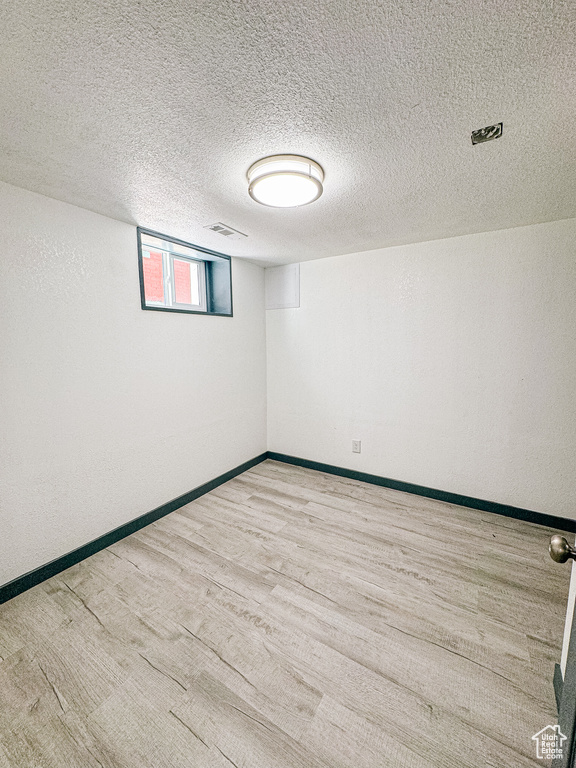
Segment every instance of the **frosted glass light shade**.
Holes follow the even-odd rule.
[[[296,207],[308,204],[319,198],[323,191],[322,183],[324,179],[324,172],[320,165],[309,158],[293,155],[276,155],[261,159],[250,167],[247,174],[249,185],[249,194],[256,202],[273,207]]]

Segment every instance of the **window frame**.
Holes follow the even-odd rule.
[[[168,293],[170,300],[169,308],[178,308],[184,311],[207,314],[208,301],[206,279],[206,262],[200,259],[196,259],[177,253],[168,253],[168,259],[170,266],[170,273],[168,277]],[[199,264],[200,268],[198,275],[198,287],[200,303],[196,305],[191,303],[189,305],[180,303],[176,301],[176,284],[174,278],[175,271],[174,264],[175,259],[180,261]],[[186,310],[186,306],[195,307],[195,309]]]
[[[138,260],[140,284],[141,306],[142,310],[214,316],[233,317],[231,256],[227,255],[145,228],[137,227]],[[164,250],[158,247],[162,254],[164,297],[170,301],[169,307],[146,303],[144,280],[143,250],[152,247],[142,243],[142,237],[147,235],[162,240],[177,247],[181,246],[192,250],[198,254],[198,258],[186,254]],[[170,277],[173,277],[173,262],[174,258],[186,261],[199,262],[202,266],[200,274],[201,287],[205,301],[205,308],[186,309],[186,305],[175,303],[175,281],[167,276],[167,262],[170,262]],[[214,307],[222,300],[222,293],[225,297],[223,302],[229,305],[229,311],[215,311]],[[225,270],[213,268],[215,262]],[[203,259],[201,254],[206,254],[207,258]],[[196,307],[201,305],[190,305]]]

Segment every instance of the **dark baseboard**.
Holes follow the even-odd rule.
[[[368,483],[443,501],[449,503],[489,512],[569,532],[576,533],[576,520],[568,519],[538,512],[439,490],[340,467],[269,451],[267,455],[270,459]]]
[[[263,461],[267,458],[267,453],[263,453],[214,479],[129,522],[124,524],[104,535],[47,564],[29,572],[0,587],[0,604],[5,602],[107,547],[194,500]]]
[[[559,664],[555,664],[554,671],[553,683],[557,708],[559,711],[564,680],[563,679],[561,668]]]
[[[23,575],[0,587],[0,604],[5,602],[157,520],[163,517],[267,459],[304,467],[323,472],[446,502],[523,520],[556,529],[576,533],[576,521],[528,510],[460,495],[357,471],[268,451],[208,482],[82,546],[73,551]]]

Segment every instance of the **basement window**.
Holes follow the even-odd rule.
[[[141,300],[142,309],[226,316],[232,316],[231,261],[229,256],[211,251],[150,230],[137,227]]]

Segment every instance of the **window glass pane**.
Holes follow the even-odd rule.
[[[142,251],[142,261],[143,269],[145,298],[147,303],[157,303],[164,304],[165,299],[164,290],[163,257],[161,252],[143,250]]]
[[[201,265],[197,263],[190,263],[191,277],[191,303],[197,305],[204,304],[205,302],[201,300],[200,291],[200,281]]]
[[[173,263],[175,302],[179,304],[200,305],[199,279],[199,271],[197,263],[174,258]]]
[[[199,258],[204,261],[209,261],[216,257],[200,252],[194,248],[180,243],[175,243],[145,234],[143,233],[141,236],[143,248],[151,248],[172,254],[197,259]]]

